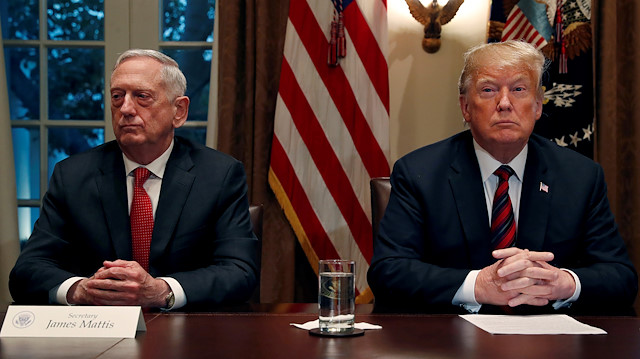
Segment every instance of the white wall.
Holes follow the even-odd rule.
[[[392,165],[399,157],[422,146],[436,142],[464,129],[458,102],[457,82],[463,62],[462,55],[470,47],[485,42],[489,16],[490,0],[465,0],[453,20],[442,28],[442,44],[440,50],[433,54],[426,53],[422,48],[421,43],[424,27],[412,17],[404,0],[388,0],[388,16],[390,99],[390,160]]]

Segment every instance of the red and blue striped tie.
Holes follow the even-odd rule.
[[[499,249],[511,247],[515,243],[516,235],[516,226],[514,214],[509,194],[509,177],[514,174],[513,169],[506,165],[501,165],[494,173],[499,179],[498,186],[496,190],[493,202],[491,229],[491,243],[495,249]]]

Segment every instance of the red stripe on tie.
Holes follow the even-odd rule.
[[[491,243],[495,249],[500,249],[509,247],[514,244],[516,237],[516,232],[515,219],[511,203],[508,192],[509,186],[508,182],[509,178],[514,172],[509,166],[503,165],[498,168],[494,173],[499,179],[498,186],[494,197],[493,204],[491,230]]]

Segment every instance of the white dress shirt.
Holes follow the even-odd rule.
[[[151,172],[151,176],[143,185],[144,188],[151,200],[154,220],[159,199],[162,182],[167,163],[174,145],[173,139],[168,149],[160,156],[146,166],[138,164],[128,158],[123,154],[123,158],[125,167],[128,204],[128,210],[130,213],[133,196],[133,188],[135,178],[133,172],[137,167],[145,167]],[[60,304],[69,305],[66,299],[68,291],[74,283],[85,277],[73,277],[68,279],[58,286],[53,288],[50,292],[50,302]],[[169,277],[158,277],[166,282],[170,287],[174,295],[175,299],[174,305],[170,309],[176,309],[184,306],[187,302],[185,293],[182,287],[176,279]]]
[[[473,139],[473,142],[476,155],[479,164],[484,191],[487,209],[489,216],[487,225],[491,226],[491,220],[493,204],[493,200],[498,183],[498,177],[492,173],[503,164],[495,159]],[[522,182],[528,151],[528,144],[523,149],[511,162],[507,163],[516,173],[509,178],[509,196],[511,200],[516,224],[516,232],[518,227],[520,202],[522,187]],[[472,270],[457,291],[452,301],[452,305],[461,306],[470,312],[476,313],[480,310],[481,306],[476,300],[475,295],[475,287],[476,279],[480,270]],[[573,295],[568,299],[561,301],[557,301],[552,305],[556,309],[568,306],[573,302],[578,299],[581,289],[581,284],[576,274],[572,271],[562,268],[572,275],[576,283],[576,289]]]

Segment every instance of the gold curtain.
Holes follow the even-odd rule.
[[[593,0],[592,12],[593,16],[594,34],[596,126],[596,143],[595,158],[603,166],[608,186],[609,199],[618,224],[620,232],[625,241],[636,269],[640,270],[640,40],[640,4],[635,0]],[[640,313],[640,301],[636,300],[636,311]]]

